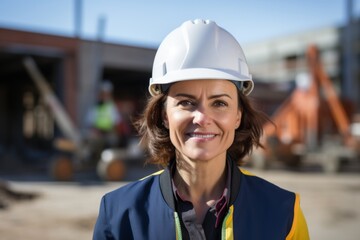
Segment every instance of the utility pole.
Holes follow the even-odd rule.
[[[82,0],[74,0],[74,30],[75,38],[81,38],[82,19]]]
[[[353,10],[354,8],[353,4],[353,0],[346,0],[346,10],[347,22],[344,28],[344,39],[343,43],[344,49],[344,72],[343,93],[343,97],[350,101],[353,104],[357,104],[358,97],[358,79],[354,78],[356,77],[354,65],[355,63],[355,56],[354,58],[355,50],[354,45],[355,41],[354,24]],[[353,107],[358,108],[358,105]]]
[[[93,88],[94,86],[93,92],[93,96],[97,96],[100,87],[103,75],[103,51],[104,39],[106,23],[106,17],[101,15],[98,19],[97,28],[97,33],[96,40],[94,43],[94,54],[93,65],[95,72],[93,82]]]

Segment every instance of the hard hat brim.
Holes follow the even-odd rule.
[[[173,71],[169,72],[162,77],[154,79],[150,79],[149,91],[152,96],[158,95],[162,91],[156,85],[163,84],[170,84],[175,82],[184,81],[194,80],[209,79],[219,79],[230,80],[234,81],[247,82],[241,90],[245,95],[249,95],[253,90],[254,84],[250,76],[239,75],[238,72],[233,71],[229,70],[228,71],[223,69],[219,70],[218,69],[200,68],[193,68],[189,69],[184,69],[177,71]]]

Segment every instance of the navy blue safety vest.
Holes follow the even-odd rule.
[[[129,184],[107,194],[101,200],[99,215],[94,229],[93,240],[113,239],[157,240],[182,239],[179,218],[175,210],[174,200],[169,170],[165,169],[141,180]],[[232,164],[232,175],[229,207],[228,212],[222,223],[222,239],[261,240],[279,240],[283,239],[304,240],[309,239],[306,223],[300,207],[298,195],[283,189],[258,177],[254,176]]]

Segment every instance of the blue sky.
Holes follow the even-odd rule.
[[[156,47],[169,32],[186,20],[199,18],[215,20],[221,26],[229,31],[242,43],[247,43],[259,41],[317,28],[329,26],[338,26],[346,23],[346,0],[221,0],[183,0],[179,1],[149,0],[82,0],[82,14],[81,37],[86,38],[95,38],[98,31],[98,23],[100,18],[105,19],[104,36],[105,41],[137,45]],[[70,36],[74,35],[75,30],[74,17],[74,0],[0,0],[0,27],[12,28]],[[354,8],[353,12],[355,16],[360,17],[360,0],[353,0]]]

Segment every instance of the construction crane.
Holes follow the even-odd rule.
[[[264,140],[265,150],[255,150],[252,159],[256,167],[264,167],[272,161],[280,161],[290,165],[297,165],[304,161],[310,161],[320,163],[325,172],[338,172],[342,159],[359,161],[359,143],[358,122],[351,123],[350,119],[331,82],[324,70],[319,56],[319,52],[316,46],[312,45],[306,51],[308,73],[298,74],[297,81],[297,87],[289,97],[277,110],[271,117],[272,122],[266,123],[264,127]]]

